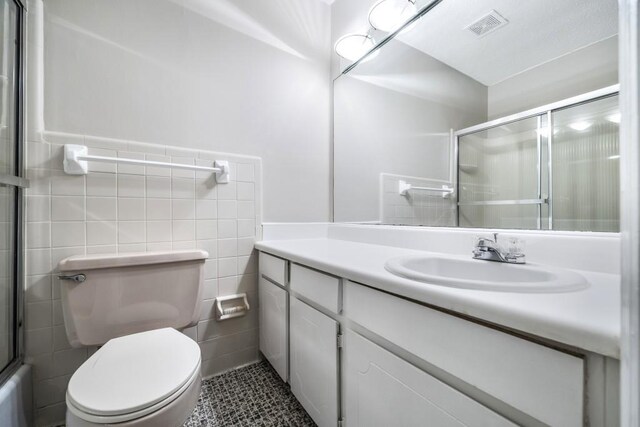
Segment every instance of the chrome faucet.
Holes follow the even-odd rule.
[[[489,237],[478,237],[476,244],[473,250],[473,258],[483,260],[499,262],[521,264],[525,264],[525,255],[521,251],[519,247],[519,240],[515,238],[510,239],[510,245],[508,250],[504,250],[500,244],[498,244],[498,233],[493,233],[493,240]]]

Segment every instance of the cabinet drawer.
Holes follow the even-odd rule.
[[[343,416],[348,422],[349,427],[368,427],[387,426],[422,427],[428,419],[428,425],[442,427],[461,427],[465,426],[484,427],[516,427],[513,423],[456,390],[394,355],[354,332],[347,330],[344,339],[343,353],[345,357],[344,387],[345,405]]]
[[[259,342],[260,350],[276,371],[285,382],[288,380],[288,296],[285,290],[267,280],[261,277],[259,281]]]
[[[335,313],[339,312],[341,307],[340,296],[340,279],[292,263],[290,277],[290,289],[295,292],[307,298],[311,301]]]
[[[344,314],[355,322],[415,355],[546,424],[556,426],[581,426],[583,422],[584,390],[584,362],[582,358],[552,349],[515,336],[420,305],[349,281],[345,287]]]
[[[259,267],[260,275],[263,275],[282,286],[286,286],[286,261],[260,251],[259,258]]]

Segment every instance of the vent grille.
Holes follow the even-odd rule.
[[[466,28],[477,36],[482,37],[500,28],[509,22],[497,12],[493,10],[488,13],[468,26]]]

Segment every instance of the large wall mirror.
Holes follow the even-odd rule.
[[[619,145],[617,0],[545,0],[522,2],[507,0],[443,0],[419,3],[418,17],[394,35],[377,35],[382,43],[373,51],[355,63],[343,64],[343,72],[334,82],[334,221],[382,224],[608,232],[619,232]]]

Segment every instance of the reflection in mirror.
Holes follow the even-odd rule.
[[[597,0],[577,5],[575,0],[516,2],[506,0],[464,1],[443,0],[373,53],[334,81],[334,219],[339,222],[362,222],[382,224],[595,231],[619,231],[618,109],[617,85],[617,4],[615,0]]]

